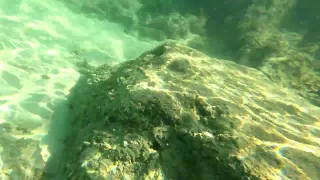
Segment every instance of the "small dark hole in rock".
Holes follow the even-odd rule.
[[[151,148],[157,151],[159,151],[161,148],[161,146],[158,141],[154,140],[152,143]]]
[[[116,116],[113,115],[108,118],[111,123],[113,123],[117,122],[119,118]]]

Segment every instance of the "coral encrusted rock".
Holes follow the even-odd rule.
[[[164,179],[230,179],[234,180],[247,179],[295,179],[300,180],[320,178],[320,108],[313,105],[293,91],[279,86],[271,81],[260,71],[228,61],[211,58],[200,52],[182,45],[169,42],[150,50],[137,58],[112,67],[105,65],[97,68],[93,73],[81,80],[73,90],[70,99],[72,130],[71,135],[67,140],[65,171],[70,179]]]

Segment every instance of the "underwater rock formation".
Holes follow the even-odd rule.
[[[320,100],[316,93],[320,86],[320,78],[316,75],[315,68],[311,66],[318,59],[315,54],[319,49],[320,40],[311,41],[306,38],[311,36],[316,40],[320,31],[316,31],[312,24],[317,24],[315,19],[310,17],[304,18],[299,16],[308,16],[304,11],[309,11],[314,15],[320,13],[314,10],[313,5],[302,1],[290,0],[269,0],[267,1],[254,1],[247,9],[244,18],[240,21],[238,29],[240,33],[238,38],[239,42],[239,48],[237,54],[236,61],[241,64],[256,68],[263,72],[274,82],[284,87],[295,89],[302,97],[306,98],[313,104],[320,106]],[[309,28],[305,23],[310,24]]]
[[[71,135],[67,140],[65,172],[69,179],[159,179],[164,178],[169,179],[268,179],[315,179],[319,177],[320,139],[320,108],[313,105],[290,89],[284,88],[274,83],[260,71],[228,61],[211,58],[196,50],[172,43],[165,43],[133,60],[125,62],[113,67],[104,65],[96,69],[73,89],[70,99],[70,110],[72,125]]]

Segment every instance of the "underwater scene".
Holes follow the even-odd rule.
[[[0,180],[320,180],[320,0],[90,0],[0,0]]]

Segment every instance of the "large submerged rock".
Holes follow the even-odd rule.
[[[70,179],[163,179],[228,179],[302,179],[318,179],[320,175],[320,109],[290,90],[279,86],[271,81],[260,71],[230,62],[211,58],[193,49],[172,43],[167,43],[141,55],[136,59],[111,67],[105,65],[98,68],[73,89],[70,105],[72,128],[72,135],[65,141],[68,145],[65,171]]]

